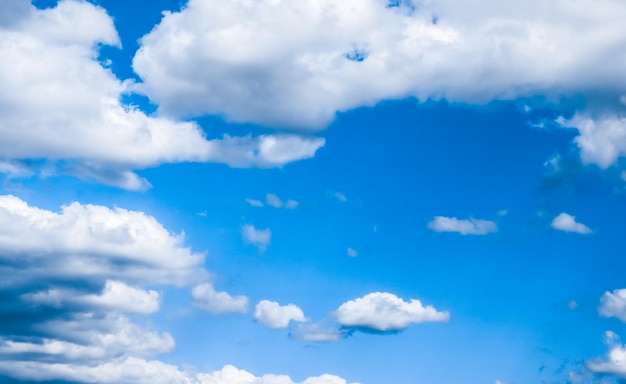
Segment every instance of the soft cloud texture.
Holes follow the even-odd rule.
[[[256,228],[252,225],[244,225],[241,231],[243,240],[249,243],[258,247],[260,252],[264,252],[269,244],[271,240],[271,229],[260,229]]]
[[[419,300],[412,299],[408,302],[403,301],[402,299],[390,293],[380,292],[374,292],[353,300],[344,303],[334,312],[334,316],[341,325],[348,327],[363,328],[381,332],[394,331],[400,331],[415,323],[430,322],[447,322],[449,319],[449,312],[440,312],[431,306],[423,306]]]
[[[614,375],[622,378],[626,378],[626,346],[621,344],[620,337],[610,330],[605,333],[605,341],[609,349],[607,356],[603,359],[595,359],[587,362],[587,368],[592,372],[604,375]]]
[[[276,302],[266,300],[262,300],[256,305],[254,315],[255,320],[264,325],[270,328],[274,328],[275,329],[288,327],[290,321],[294,321],[303,322],[307,321],[302,310],[297,306],[293,304],[289,304],[282,306]]]
[[[591,94],[600,90],[614,97],[616,105],[626,83],[622,75],[626,55],[616,54],[614,48],[626,42],[623,22],[626,12],[620,0],[540,1],[517,2],[514,6],[482,0],[470,4],[461,0],[432,0],[417,4],[402,1],[393,6],[382,0],[348,1],[315,0],[255,1],[232,0],[217,2],[192,0],[180,11],[167,14],[158,26],[141,40],[141,47],[134,59],[133,67],[145,82],[139,88],[157,103],[164,114],[178,116],[219,114],[232,121],[258,123],[270,126],[322,128],[332,120],[336,113],[383,100],[414,96],[421,100],[445,98],[451,101],[481,103],[496,99],[511,99],[538,95]]]
[[[30,361],[13,362],[9,361],[0,361],[0,372],[9,373],[13,376],[25,380],[37,381],[48,380],[68,380],[81,382],[114,384],[118,383],[139,384],[349,384],[346,380],[334,375],[326,374],[316,377],[311,377],[299,383],[294,382],[291,378],[285,375],[269,374],[257,377],[250,373],[227,364],[220,370],[209,373],[197,373],[182,371],[175,366],[158,361],[129,357],[95,365],[65,364],[48,364]]]
[[[348,336],[351,332],[347,330],[329,326],[323,323],[312,323],[310,324],[299,324],[289,335],[293,338],[299,340],[310,342],[333,342],[341,340]]]
[[[220,139],[207,139],[198,124],[161,117],[150,116],[138,109],[121,103],[120,98],[134,87],[131,81],[120,81],[98,61],[98,45],[120,45],[113,22],[104,9],[85,1],[61,0],[56,7],[40,10],[30,6],[28,0],[11,0],[12,7],[3,7],[3,19],[7,19],[0,31],[0,89],[0,162],[15,166],[0,168],[13,176],[20,175],[20,162],[32,159],[46,159],[59,172],[124,188],[138,190],[148,188],[151,184],[131,171],[166,163],[188,161],[219,162],[238,167],[278,167],[293,161],[312,157],[324,143],[324,139],[283,134],[272,135],[233,137],[226,135]]]
[[[458,219],[455,217],[451,218],[442,216],[437,216],[427,225],[430,229],[436,232],[456,232],[465,235],[485,235],[490,233],[497,232],[498,228],[494,222],[485,220],[473,219],[473,218],[462,220]]]
[[[275,194],[270,193],[266,195],[266,201],[267,205],[277,208],[296,209],[299,204],[297,201],[289,199],[290,200],[284,201],[281,199]]]
[[[552,228],[562,231],[568,232],[572,232],[580,234],[589,234],[592,232],[590,228],[583,224],[576,221],[574,216],[572,216],[566,213],[562,213],[553,219],[551,224]]]
[[[204,283],[193,288],[192,295],[194,305],[213,314],[230,313],[247,313],[249,301],[247,297],[243,296],[232,296],[225,292],[219,292],[214,289],[212,285],[208,283]]]
[[[598,309],[598,313],[602,316],[607,317],[615,317],[619,319],[624,322],[626,322],[626,289],[617,289],[612,292],[605,292],[602,296],[600,300],[600,305]]]

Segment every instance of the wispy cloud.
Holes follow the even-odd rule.
[[[427,225],[430,229],[436,232],[455,232],[464,235],[485,235],[491,233],[497,232],[498,228],[495,222],[492,221],[475,219],[471,218],[462,220],[452,217],[437,216]]]
[[[248,243],[258,247],[260,252],[264,252],[267,248],[270,243],[271,239],[271,231],[269,228],[263,229],[259,229],[251,225],[244,225],[241,230],[243,240]]]
[[[193,304],[199,308],[214,314],[231,313],[246,313],[248,310],[249,301],[247,297],[242,295],[236,296],[232,296],[226,292],[217,292],[210,283],[204,283],[193,288],[192,292]]]

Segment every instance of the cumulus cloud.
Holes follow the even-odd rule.
[[[616,163],[617,159],[626,155],[626,119],[619,114],[611,113],[606,113],[600,116],[595,117],[585,113],[579,113],[568,120],[561,118],[556,121],[564,127],[572,127],[578,130],[579,134],[574,140],[581,152],[581,158],[584,163],[596,164],[602,168],[606,168]]]
[[[574,216],[572,216],[566,213],[562,213],[554,218],[551,224],[552,228],[562,231],[569,232],[573,232],[581,234],[589,234],[592,232],[590,228],[583,224],[576,221]]]
[[[179,370],[176,366],[153,360],[147,360],[140,358],[129,357],[91,366],[74,364],[47,364],[38,362],[22,361],[16,362],[0,361],[0,372],[11,373],[11,376],[24,380],[65,380],[82,382],[144,384],[349,384],[346,380],[334,375],[326,374],[316,377],[310,377],[299,383],[294,382],[289,376],[283,375],[268,374],[258,377],[244,370],[239,369],[231,365],[226,365],[220,370],[208,373],[196,373]]]
[[[449,319],[449,312],[438,312],[433,306],[423,306],[419,300],[411,299],[408,303],[396,296],[390,293],[380,292],[374,292],[353,300],[344,303],[334,312],[334,316],[341,325],[348,327],[361,328],[383,332],[403,330],[413,323],[433,322],[447,322]]]
[[[214,289],[212,285],[208,283],[204,283],[193,288],[192,292],[193,302],[195,306],[214,314],[227,313],[246,313],[248,310],[249,299],[245,296],[232,296],[225,292],[219,292]]]
[[[457,102],[481,103],[491,100],[550,94],[555,95],[589,93],[600,90],[614,94],[616,101],[626,87],[626,82],[621,75],[626,56],[615,54],[614,47],[626,43],[623,22],[626,11],[619,0],[607,0],[599,4],[594,0],[548,2],[537,0],[516,3],[515,8],[483,0],[469,4],[461,0],[433,0],[415,6],[410,2],[396,2],[397,7],[381,0],[351,1],[313,0],[261,1],[251,2],[235,0],[212,2],[190,0],[182,10],[166,14],[160,24],[142,40],[132,66],[145,82],[140,87],[167,115],[184,116],[219,114],[232,121],[254,122],[271,126],[319,128],[328,124],[337,112],[390,99],[414,96],[421,100],[445,98]],[[580,76],[592,70],[595,76]]]
[[[455,217],[451,218],[442,216],[437,216],[427,225],[430,229],[436,232],[456,232],[465,235],[485,235],[490,233],[497,232],[498,228],[495,222],[486,220],[473,219],[473,218],[462,220],[458,219]]]
[[[254,315],[255,320],[264,325],[270,328],[278,329],[279,328],[286,328],[291,321],[303,322],[307,321],[302,310],[294,304],[289,304],[282,306],[276,302],[266,300],[262,300],[256,305]]]
[[[595,359],[587,362],[587,368],[594,373],[606,375],[614,375],[622,378],[626,378],[626,346],[622,345],[618,335],[608,330],[605,334],[605,341],[609,349],[607,356],[603,359]]]
[[[272,207],[277,208],[296,209],[299,204],[297,201],[289,199],[290,200],[284,201],[277,195],[271,193],[267,193],[269,194],[266,194],[266,204]]]
[[[608,317],[615,317],[619,319],[624,322],[626,322],[626,289],[617,289],[612,292],[605,292],[602,296],[600,300],[600,305],[598,311],[601,316]]]
[[[249,243],[258,247],[260,252],[264,252],[269,244],[271,240],[271,229],[260,229],[256,228],[252,225],[244,225],[242,228],[242,237],[245,242]]]
[[[103,45],[119,46],[119,39],[112,20],[104,9],[85,1],[63,0],[55,7],[40,10],[30,5],[27,0],[10,0],[11,6],[3,7],[3,15],[0,30],[0,81],[3,85],[0,90],[0,161],[4,164],[20,164],[23,169],[28,159],[46,159],[59,172],[123,188],[136,190],[147,189],[150,184],[132,171],[165,163],[189,161],[219,162],[238,167],[278,167],[290,162],[311,157],[324,143],[324,139],[290,134],[232,137],[227,135],[218,139],[207,139],[198,124],[162,117],[150,116],[135,107],[120,103],[121,96],[133,91],[133,81],[122,81],[98,61],[98,46]],[[0,168],[14,176],[23,173],[18,166]]]

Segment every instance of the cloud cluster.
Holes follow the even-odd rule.
[[[566,213],[561,213],[553,219],[551,224],[552,228],[562,231],[568,232],[572,232],[580,234],[589,234],[592,232],[590,228],[585,225],[581,223],[576,221],[574,216],[572,216]]]
[[[622,73],[626,55],[616,54],[614,47],[626,44],[623,21],[626,12],[620,0],[540,1],[517,2],[514,7],[482,0],[469,4],[462,0],[402,1],[371,0],[359,1],[306,0],[256,1],[232,0],[217,2],[190,0],[182,10],[166,14],[160,24],[141,40],[141,47],[134,58],[133,67],[143,80],[140,89],[156,102],[163,113],[175,116],[219,114],[232,121],[261,123],[268,126],[322,128],[332,120],[336,113],[383,100],[413,96],[421,100],[445,98],[452,101],[482,103],[491,100],[546,95],[593,94],[601,91],[606,95],[613,95],[616,103],[626,86]]]
[[[470,219],[461,220],[454,217],[451,218],[442,216],[437,216],[427,225],[430,229],[436,232],[455,232],[464,235],[485,235],[490,233],[497,232],[498,228],[495,222],[470,218]]]
[[[238,167],[274,167],[298,160],[312,157],[324,143],[324,139],[284,134],[234,137],[226,136],[220,139],[207,139],[198,124],[161,117],[150,116],[133,106],[120,102],[122,96],[132,91],[132,82],[118,80],[108,68],[98,61],[98,45],[119,46],[120,42],[112,20],[103,9],[85,1],[63,0],[56,7],[40,10],[30,5],[28,0],[10,0],[11,7],[3,7],[3,23],[0,28],[0,88],[0,171],[16,176],[27,176],[35,172],[62,172],[124,188],[137,190],[149,187],[149,183],[131,171],[165,163],[189,161],[219,162]],[[45,169],[30,170],[24,161],[44,159],[52,166]]]
[[[183,236],[170,233],[156,219],[141,212],[76,203],[65,206],[58,212],[33,207],[15,196],[0,196],[0,272],[3,278],[0,284],[0,297],[4,298],[0,312],[0,376],[27,381],[61,381],[111,383],[260,384],[295,384],[289,377],[282,375],[265,375],[260,378],[231,366],[209,373],[186,372],[166,363],[148,358],[171,351],[176,345],[170,333],[154,330],[147,316],[159,310],[163,291],[152,288],[198,284],[192,290],[193,304],[212,313],[247,312],[248,300],[245,296],[232,296],[225,292],[218,292],[206,281],[209,275],[203,267],[205,257],[185,247]],[[279,326],[286,320],[306,321],[300,309],[293,305],[282,306],[264,300],[257,307],[257,319],[271,326]],[[302,384],[346,384],[345,380],[332,375],[307,378]]]

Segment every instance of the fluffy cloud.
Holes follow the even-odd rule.
[[[256,305],[254,315],[255,320],[264,325],[270,328],[285,328],[289,325],[290,321],[294,321],[303,322],[307,321],[302,310],[297,306],[293,304],[289,304],[282,306],[276,302],[266,300],[262,300]]]
[[[606,168],[616,163],[617,159],[626,155],[626,118],[611,113],[607,113],[598,117],[594,117],[584,113],[580,113],[568,120],[562,118],[558,120],[559,124],[565,127],[572,127],[577,129],[580,134],[574,139],[580,149],[582,162],[596,164],[602,168]]]
[[[442,216],[436,216],[427,226],[432,230],[438,232],[456,232],[465,235],[485,235],[490,233],[497,232],[498,228],[496,224],[491,221],[474,219],[472,218],[464,220],[460,220],[455,217],[451,218]]]
[[[264,252],[271,240],[271,229],[260,229],[256,228],[252,225],[244,225],[242,228],[242,236],[243,240],[249,243],[258,247],[260,252]]]
[[[193,302],[195,306],[214,314],[227,313],[233,312],[236,313],[247,313],[249,301],[246,296],[232,296],[225,292],[219,292],[214,289],[212,285],[208,283],[204,283],[193,288],[192,292]]]
[[[551,224],[552,228],[562,231],[569,232],[573,232],[581,234],[587,234],[591,233],[591,229],[585,225],[576,221],[574,216],[572,216],[566,213],[562,213],[553,219]]]
[[[335,317],[340,324],[347,327],[362,328],[383,332],[403,330],[413,323],[432,322],[447,322],[449,319],[449,312],[440,312],[431,306],[423,306],[419,300],[411,299],[410,302],[406,302],[400,298],[390,293],[379,292],[375,292],[366,295],[363,297],[343,303],[334,313]]]
[[[232,0],[217,2],[191,0],[180,12],[167,13],[160,24],[141,40],[141,47],[134,59],[133,67],[145,82],[139,86],[166,114],[180,116],[219,114],[232,121],[254,122],[272,126],[319,128],[331,121],[337,112],[364,105],[372,105],[381,100],[414,96],[422,100],[444,98],[453,101],[481,103],[491,100],[548,94],[557,95],[603,91],[618,98],[626,86],[622,73],[626,57],[614,54],[614,47],[626,43],[623,22],[626,12],[620,0],[543,1],[537,0],[516,3],[515,7],[483,0],[469,4],[462,0],[435,0],[418,3],[380,0],[351,1],[313,0],[256,1]],[[580,76],[591,71],[595,76]]]
[[[281,375],[265,375],[260,378],[231,366],[209,373],[182,372],[175,366],[146,358],[172,351],[176,342],[169,333],[154,330],[146,316],[158,311],[161,297],[158,291],[144,287],[194,284],[207,278],[207,273],[202,267],[204,257],[184,246],[182,236],[170,233],[154,218],[140,212],[74,203],[64,207],[58,213],[34,207],[13,196],[0,196],[0,272],[3,277],[0,288],[3,304],[0,311],[0,375],[26,381],[63,381],[95,383],[276,384],[295,384],[289,377]],[[247,304],[247,298],[215,291],[210,284],[199,284],[192,290],[193,304],[214,312],[243,311]],[[332,375],[307,378],[302,384],[346,384],[345,380]]]
[[[605,334],[605,341],[609,348],[609,351],[605,359],[595,359],[587,362],[587,368],[591,371],[600,374],[607,375],[605,374],[614,375],[619,377],[626,378],[626,346],[621,344],[619,337],[611,331],[607,331]]]
[[[102,45],[119,45],[119,39],[112,20],[103,9],[84,1],[63,0],[55,7],[42,10],[32,7],[27,0],[10,0],[11,6],[3,8],[2,26],[0,32],[0,84],[0,160],[4,164],[14,164],[8,169],[0,168],[14,176],[20,176],[20,161],[32,159],[46,159],[60,172],[129,189],[146,189],[150,184],[131,171],[170,162],[193,161],[220,162],[239,167],[277,167],[296,160],[312,157],[325,142],[321,138],[284,135],[229,137],[209,140],[195,123],[150,116],[134,107],[120,103],[121,96],[132,91],[132,81],[120,81],[98,59],[97,46]]]
[[[601,316],[608,317],[615,317],[619,319],[624,322],[626,322],[626,289],[617,289],[612,292],[605,292],[600,300],[600,305],[598,311]]]
[[[158,361],[130,357],[96,365],[60,364],[48,364],[36,362],[22,361],[16,362],[0,361],[0,372],[11,373],[11,375],[20,379],[41,381],[46,380],[66,380],[93,383],[164,384],[349,384],[346,380],[334,375],[326,374],[316,377],[311,377],[300,383],[295,383],[289,376],[269,374],[257,377],[250,373],[227,364],[220,370],[209,373],[196,373],[181,371],[175,366]]]

